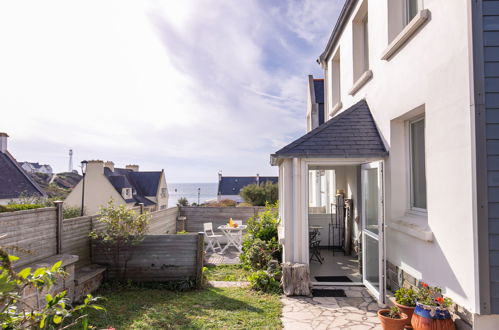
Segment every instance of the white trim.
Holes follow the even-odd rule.
[[[415,17],[411,20],[393,40],[387,47],[382,54],[381,59],[384,60],[388,60],[409,40],[430,17],[430,12],[427,8],[419,11]]]
[[[414,207],[413,178],[413,164],[412,159],[413,161],[412,138],[412,129],[411,125],[412,125],[423,120],[425,125],[424,129],[426,134],[426,125],[425,116],[424,114],[413,118],[407,121],[406,127],[408,134],[408,148],[409,154],[408,152],[409,184],[409,204],[408,213],[411,213],[415,215],[426,216],[427,214],[427,209],[420,208],[418,207]],[[426,182],[426,136],[425,137],[425,180]],[[427,203],[427,195],[426,197],[426,205]],[[425,182],[425,188],[427,186]]]
[[[373,74],[372,70],[367,70],[361,75],[353,85],[349,92],[349,95],[354,96],[358,90],[359,91],[373,76]]]

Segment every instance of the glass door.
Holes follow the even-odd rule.
[[[363,282],[367,289],[377,298],[379,303],[384,303],[385,291],[385,279],[384,274],[385,270],[384,241],[384,218],[383,195],[383,179],[382,172],[383,162],[379,161],[362,165],[361,175],[362,193],[362,246],[363,268]]]

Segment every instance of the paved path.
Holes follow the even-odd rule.
[[[339,329],[364,330],[373,329],[382,330],[376,312],[379,308],[377,304],[364,287],[327,287],[336,289],[340,288],[344,289],[347,297],[343,298],[323,297],[283,297],[281,300],[283,304],[283,308],[282,323],[285,330],[289,330],[296,329],[300,330],[313,329]]]
[[[208,284],[213,287],[217,288],[236,287],[245,287],[249,286],[249,282],[245,281],[209,281]]]
[[[224,254],[219,253],[207,252],[205,254],[204,262],[209,265],[232,264],[240,264],[240,262],[239,258],[240,252],[231,246]]]

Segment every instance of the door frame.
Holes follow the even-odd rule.
[[[384,160],[372,161],[374,162],[365,163],[361,165],[361,173],[360,177],[361,181],[361,213],[362,267],[362,281],[364,285],[370,292],[373,296],[377,298],[379,304],[385,304],[386,294],[386,269],[385,218],[385,185],[384,164]],[[366,208],[364,204],[366,191],[365,171],[374,168],[378,170],[378,226],[378,235],[365,230],[366,215],[365,217]],[[374,239],[378,240],[378,250],[379,284],[379,291],[366,280],[366,235]]]

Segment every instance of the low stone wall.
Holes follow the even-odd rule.
[[[143,240],[138,244],[121,250],[120,264],[123,265],[125,260],[128,260],[127,264],[126,279],[142,282],[159,281],[180,281],[191,280],[201,284],[203,261],[203,253],[204,235],[195,233],[197,234],[169,235],[146,235]],[[94,243],[92,250],[92,259],[93,263],[107,267],[107,277],[114,280],[120,276],[119,269],[114,260],[114,255],[112,249],[101,243]]]

